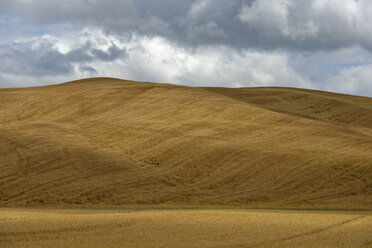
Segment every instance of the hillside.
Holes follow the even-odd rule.
[[[108,78],[95,78],[42,87],[0,90],[0,206],[60,206],[107,207],[141,205],[147,206],[162,205],[170,206],[201,205],[230,205],[244,207],[262,207],[285,208],[289,207],[320,208],[372,209],[372,98],[337,94],[326,92],[287,88],[197,88],[165,84],[142,83]]]

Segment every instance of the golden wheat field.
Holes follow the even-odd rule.
[[[334,248],[345,247],[372,247],[372,213],[362,213],[283,211],[222,210],[167,210],[145,211],[109,211],[97,210],[93,211],[75,210],[41,210],[1,209],[0,214],[0,246],[5,247],[150,247],[310,247],[321,247]]]
[[[92,78],[58,85],[39,87],[0,90],[0,247],[372,247],[372,98],[293,88],[204,88],[137,82],[108,78]],[[288,210],[246,210],[253,209],[293,209]],[[295,211],[294,209],[306,209],[314,211]]]
[[[93,78],[51,86],[0,90],[0,207],[98,207],[107,208],[137,205],[152,207],[156,205],[178,206],[197,205],[274,208],[372,209],[372,98],[290,88],[242,88],[238,89],[189,87],[166,84],[143,83],[109,78]]]

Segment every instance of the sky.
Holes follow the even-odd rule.
[[[146,0],[0,0],[0,87],[22,87],[60,83],[81,78],[106,76],[141,81],[160,82],[195,86],[244,87],[259,86],[278,86],[308,88],[372,97],[372,0],[159,0],[154,1]]]

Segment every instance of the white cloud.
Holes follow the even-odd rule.
[[[267,52],[251,50],[240,51],[226,46],[206,46],[195,49],[187,49],[160,37],[146,37],[140,36],[129,39],[117,39],[97,30],[84,29],[84,30],[59,37],[49,35],[27,40],[20,44],[26,46],[19,51],[34,51],[38,54],[39,48],[48,53],[57,54],[60,60],[50,61],[50,63],[62,64],[67,68],[71,67],[71,74],[64,77],[71,79],[94,75],[101,75],[125,78],[143,81],[154,81],[193,85],[209,85],[234,87],[268,85],[296,86],[307,87],[307,82],[288,65],[288,56],[285,52],[275,51]],[[112,60],[94,59],[95,50],[108,53],[108,49],[114,45],[120,49],[124,49],[127,56]],[[48,80],[54,81],[49,76],[53,71],[44,74],[34,71],[40,68],[29,67],[30,72],[34,76],[33,81],[42,83]],[[18,72],[11,72],[5,73],[3,70],[2,74],[7,75],[8,80],[13,79],[17,82],[24,80],[24,76],[17,78]],[[24,57],[29,53],[18,52]],[[16,60],[21,64],[21,60]]]
[[[2,38],[0,42],[0,85],[4,87],[18,85],[54,83],[90,76],[110,76],[130,79],[195,85],[226,86],[289,86],[322,89],[357,94],[372,95],[369,69],[372,62],[372,2],[368,0],[236,0],[232,1],[216,0],[159,0],[155,2],[143,0],[104,1],[92,0],[68,0],[64,1],[42,0],[0,0],[0,33]]]
[[[328,90],[346,93],[353,94],[357,94],[367,96],[372,96],[372,64],[368,64],[370,65],[354,66],[340,70],[337,74],[332,75],[325,83],[328,87]]]
[[[287,42],[294,41],[303,41],[299,46],[304,46],[307,42],[309,47],[333,47],[342,46],[346,44],[357,44],[371,48],[372,34],[369,29],[372,23],[372,5],[370,0],[314,0],[310,1],[306,0],[256,0],[252,3],[243,5],[238,15],[239,20],[261,32],[262,39],[274,36],[278,40],[283,39]]]

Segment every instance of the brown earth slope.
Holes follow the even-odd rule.
[[[43,87],[0,90],[0,206],[99,206],[103,207],[164,204],[168,206],[205,205],[232,205],[242,207],[291,207],[324,208],[372,209],[372,99],[317,91],[286,88],[196,88],[164,84],[143,83],[107,78],[96,78]]]

